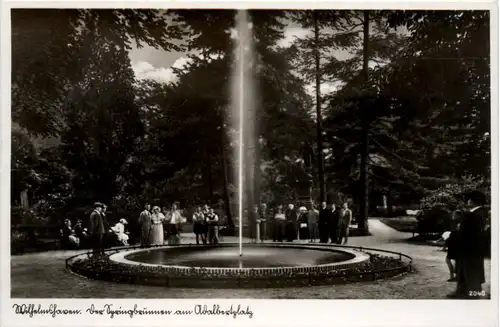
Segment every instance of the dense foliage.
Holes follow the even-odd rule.
[[[363,204],[361,211],[381,204],[383,194],[388,197],[389,205],[417,203],[422,199],[425,206],[435,206],[443,185],[458,184],[464,174],[488,186],[490,178],[490,124],[489,12],[480,11],[370,11],[367,26],[365,12],[349,11],[274,11],[249,11],[254,30],[256,102],[251,114],[256,117],[246,138],[246,197],[248,207],[262,201],[274,204],[297,200],[300,179],[304,174],[304,148],[311,149],[315,199],[320,197],[319,179],[326,179],[326,196],[330,202],[352,198],[355,205]],[[234,41],[231,30],[235,23],[234,10],[12,10],[13,79],[12,84],[12,118],[18,128],[12,133],[12,203],[19,206],[20,193],[27,191],[35,214],[55,222],[97,200],[110,203],[110,212],[120,215],[138,213],[144,201],[166,205],[179,200],[182,206],[206,202],[220,205],[232,223],[236,187],[235,130],[231,124],[230,73],[234,64]],[[177,79],[171,83],[136,79],[129,56],[132,47],[145,44],[167,51],[181,51],[190,58],[186,66],[174,68]],[[281,43],[290,24],[311,30],[318,26],[318,38],[309,34],[286,45]],[[317,77],[335,88],[314,98],[308,90]],[[50,149],[42,149],[36,138],[52,136],[58,140]],[[314,104],[319,101],[323,121],[318,134]],[[317,52],[320,56],[319,66],[314,64]],[[324,159],[324,178],[319,168]],[[362,218],[359,227],[368,228]],[[325,157],[316,156],[321,149]]]

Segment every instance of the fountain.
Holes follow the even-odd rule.
[[[239,162],[238,171],[238,208],[239,230],[239,252],[240,258],[243,254],[243,194],[244,178],[243,174],[244,168],[245,131],[245,110],[249,102],[250,97],[246,97],[249,91],[250,93],[252,85],[246,80],[250,74],[247,74],[248,64],[252,65],[251,61],[247,62],[246,59],[252,57],[251,38],[251,26],[248,21],[247,11],[239,11],[236,17],[237,37],[235,53],[235,68],[236,74],[233,75],[232,105],[233,111],[233,116],[238,118],[237,126],[239,131],[238,148],[238,158]],[[245,93],[245,87],[249,88]]]
[[[370,266],[370,255],[358,249],[324,244],[265,243],[261,244],[245,243],[245,253],[243,247],[243,219],[244,193],[245,173],[245,149],[252,146],[254,121],[253,112],[254,89],[253,78],[254,63],[252,27],[246,10],[237,12],[236,21],[235,63],[231,81],[232,94],[230,115],[233,129],[237,131],[233,144],[238,144],[234,154],[238,161],[237,179],[238,183],[238,202],[239,235],[237,244],[199,245],[184,244],[179,246],[163,246],[145,249],[128,248],[118,251],[114,250],[106,259],[97,266],[89,260],[76,256],[69,259],[71,263],[66,265],[73,271],[92,278],[167,286],[192,287],[203,287],[204,283],[214,287],[246,287],[268,287],[270,283],[297,285],[309,285],[318,280],[327,283],[344,278],[351,271],[359,276],[359,269]]]

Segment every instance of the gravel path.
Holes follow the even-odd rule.
[[[245,298],[286,299],[296,298],[305,299],[434,299],[445,298],[446,294],[454,290],[454,283],[447,283],[448,271],[445,261],[445,253],[436,247],[410,244],[405,241],[411,237],[411,233],[398,232],[382,223],[377,219],[371,219],[369,223],[372,236],[349,238],[349,245],[371,247],[405,253],[413,258],[416,272],[387,280],[340,285],[293,288],[261,289],[256,290],[246,289],[180,289],[130,285],[90,280],[68,272],[64,266],[64,259],[79,251],[58,251],[30,254],[11,257],[11,297],[16,298]],[[487,273],[484,289],[488,294],[490,290],[490,261],[486,260],[485,266]],[[237,242],[235,237],[225,237],[225,242]],[[183,239],[188,242],[192,242],[192,236]]]

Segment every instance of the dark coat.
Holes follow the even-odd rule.
[[[297,215],[297,211],[294,209],[288,209],[285,211],[286,221],[288,223],[296,224],[298,218]]]
[[[104,224],[103,217],[98,211],[94,210],[90,215],[89,223],[89,227],[88,229],[90,234],[95,235],[101,235],[105,234],[105,228]]]
[[[329,211],[330,213],[330,210],[326,208],[322,209],[320,209],[319,213],[318,224],[320,227],[321,229],[322,227],[324,228],[329,225],[330,216]]]
[[[472,212],[466,212],[462,221],[460,224],[457,235],[457,254],[460,258],[479,257],[484,257],[487,251],[486,246],[486,225],[489,212],[486,208],[482,207]]]
[[[335,211],[333,211],[330,208],[328,211],[329,217],[329,221],[330,229],[337,229],[339,224],[339,219],[340,211],[337,207]]]

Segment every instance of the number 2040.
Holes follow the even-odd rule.
[[[472,297],[482,297],[486,295],[486,293],[483,289],[482,291],[469,291],[469,296]]]

